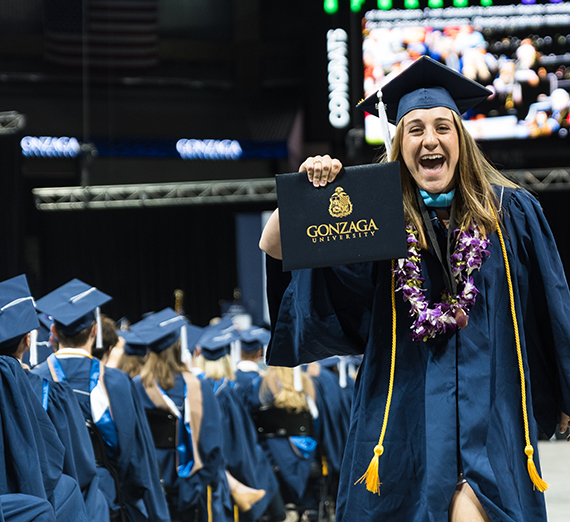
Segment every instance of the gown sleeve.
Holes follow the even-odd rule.
[[[523,316],[518,320],[523,324],[533,400],[534,416],[541,428],[549,437],[553,434],[560,417],[560,410],[570,414],[570,320],[570,294],[563,267],[553,235],[537,200],[525,191],[516,191],[505,206],[504,220],[507,239],[511,246],[510,261]]]
[[[268,361],[271,365],[284,366],[293,366],[323,359],[332,355],[351,355],[363,353],[367,341],[377,276],[380,263],[363,263],[326,268],[293,271],[291,282],[284,294],[279,311],[277,322],[267,354]],[[387,272],[389,278],[389,266]]]

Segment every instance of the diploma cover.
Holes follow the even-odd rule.
[[[370,261],[401,258],[408,256],[399,165],[398,161],[357,166],[344,168],[335,181],[317,189],[308,180],[306,172],[276,175],[276,182],[283,262],[283,270],[322,267]]]

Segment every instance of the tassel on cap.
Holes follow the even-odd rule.
[[[302,367],[298,366],[294,368],[293,377],[293,382],[295,391],[300,392],[304,391],[303,390],[303,386],[301,374],[301,368]]]
[[[181,350],[181,362],[185,364],[190,362],[190,353],[188,348],[188,344],[187,329],[186,325],[183,325],[180,330]]]
[[[346,358],[344,357],[340,357],[339,368],[339,383],[340,387],[344,389],[345,388],[347,387],[347,371]]]
[[[95,311],[97,328],[96,347],[98,349],[102,349],[103,347],[102,330],[101,318],[100,307],[97,307]]]
[[[377,93],[378,101],[378,116],[380,120],[384,141],[388,160],[391,156],[392,144],[392,140],[386,111],[384,103],[382,99],[382,92],[380,89]]]
[[[30,332],[30,356],[29,361],[32,368],[38,364],[37,340],[38,334],[37,329],[35,329]]]
[[[237,369],[237,365],[241,359],[241,343],[239,339],[238,339],[231,342],[230,349],[230,356],[232,368],[234,371]]]

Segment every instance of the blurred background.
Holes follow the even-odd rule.
[[[467,0],[238,0],[2,0],[0,7],[0,223],[1,242],[0,280],[25,272],[37,299],[75,276],[115,297],[104,311],[115,319],[139,320],[141,314],[175,304],[174,290],[184,291],[183,309],[191,321],[201,326],[227,310],[246,311],[258,325],[267,320],[263,289],[263,255],[256,247],[266,215],[276,207],[274,174],[294,172],[307,155],[330,153],[348,165],[374,161],[383,148],[383,138],[372,119],[353,108],[360,99],[376,90],[419,55],[428,54],[493,89],[493,98],[466,116],[468,128],[495,165],[538,195],[555,234],[565,266],[570,267],[567,208],[570,201],[569,95],[570,87],[570,2]]]

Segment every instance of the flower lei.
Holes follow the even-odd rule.
[[[453,232],[456,237],[456,248],[450,258],[453,275],[458,283],[458,296],[450,296],[448,288],[442,292],[441,301],[432,307],[424,295],[425,290],[422,286],[424,280],[421,276],[421,256],[418,246],[418,232],[415,226],[407,224],[406,228],[408,248],[408,256],[398,260],[397,265],[394,270],[396,287],[396,291],[402,291],[404,301],[411,303],[410,317],[415,318],[411,327],[412,332],[411,336],[414,341],[426,340],[448,332],[453,332],[467,325],[469,311],[479,293],[473,282],[471,275],[474,270],[479,270],[482,264],[484,256],[489,256],[490,252],[486,250],[490,243],[485,237],[481,235],[474,221],[468,228],[457,229]]]

